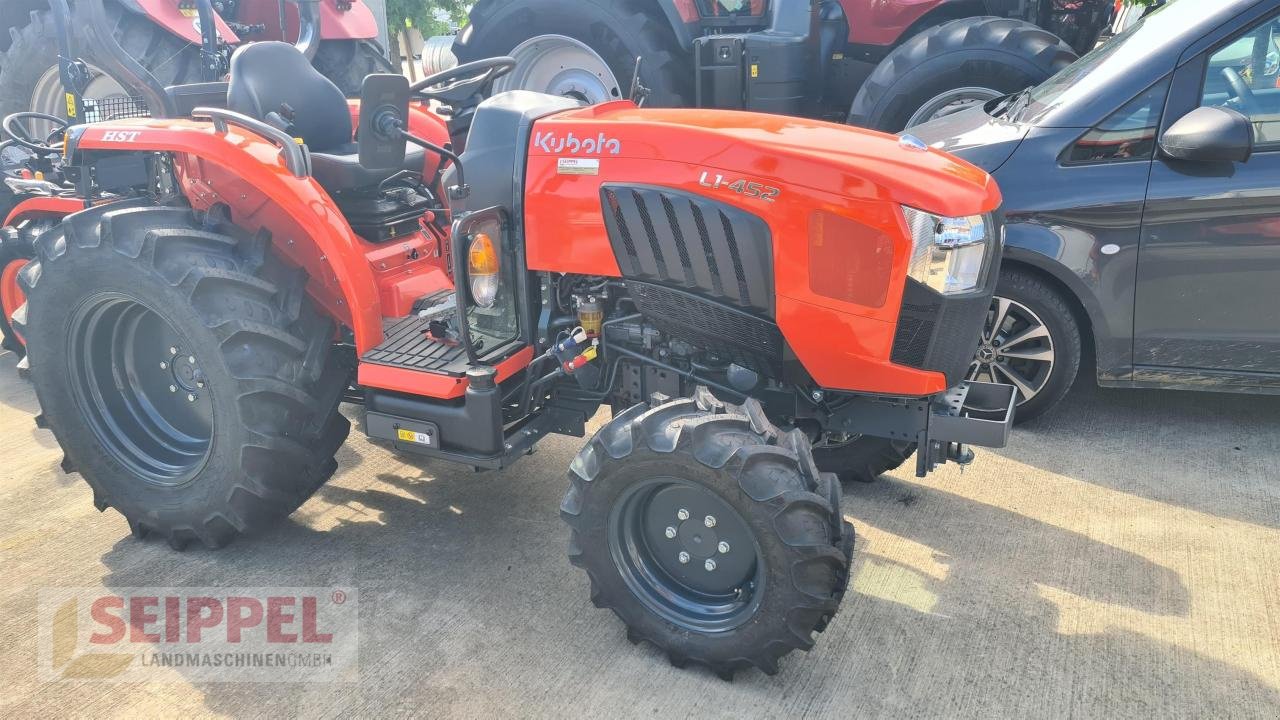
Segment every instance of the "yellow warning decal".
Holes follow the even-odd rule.
[[[751,66],[751,78],[759,78],[759,65],[753,63]]]
[[[74,94],[70,93],[66,93],[65,96],[67,108],[67,114],[69,118],[76,118],[76,98]]]
[[[425,445],[432,445],[431,438],[429,434],[416,432],[402,428],[397,428],[397,436],[399,440],[416,444]]]

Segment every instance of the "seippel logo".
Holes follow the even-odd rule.
[[[619,155],[622,149],[622,143],[618,139],[609,137],[602,133],[595,137],[579,138],[572,131],[563,137],[554,132],[537,132],[533,144],[544,152],[558,154],[564,153],[586,155],[602,155],[606,154]]]

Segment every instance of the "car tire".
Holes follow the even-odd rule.
[[[953,103],[976,103],[1039,84],[1077,59],[1076,53],[1058,37],[1030,23],[1014,19],[993,17],[973,17],[947,22],[914,35],[889,53],[867,79],[854,98],[847,120],[849,124],[894,133],[922,121],[917,116],[936,102],[945,108],[948,93],[956,93]]]
[[[1018,269],[1007,269],[1002,272],[974,362],[970,367],[968,378],[1020,386],[1014,422],[1023,423],[1045,414],[1062,400],[1077,378],[1082,356],[1082,341],[1079,321],[1070,303],[1055,284],[1036,274]],[[966,407],[971,415],[979,417],[1000,417],[1000,412],[980,407]],[[989,345],[993,355],[984,355],[984,347]],[[999,319],[1002,328],[991,327]],[[1036,337],[1042,331],[1045,337]],[[1029,397],[1024,388],[1030,388]]]

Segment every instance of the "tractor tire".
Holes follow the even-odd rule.
[[[382,73],[399,74],[399,70],[394,67],[386,53],[376,42],[368,40],[328,40],[321,42],[313,60],[313,66],[322,74],[334,82],[347,97],[360,97],[364,80],[369,74]]]
[[[631,642],[646,641],[665,652],[672,665],[700,664],[729,680],[737,670],[755,667],[770,675],[778,672],[778,659],[796,649],[809,650],[838,609],[848,584],[854,532],[840,512],[841,487],[835,477],[815,468],[808,439],[799,431],[781,432],[754,399],[741,406],[725,405],[701,387],[694,397],[654,406],[639,404],[611,419],[573,460],[561,515],[570,527],[569,559],[588,575],[592,603],[611,610],[624,622]]]
[[[179,550],[194,540],[218,549],[239,534],[263,529],[297,509],[336,469],[335,453],[348,435],[349,423],[336,409],[354,363],[332,347],[334,323],[314,310],[305,292],[305,274],[285,267],[266,252],[266,243],[210,215],[130,201],[102,206],[71,215],[36,242],[37,259],[20,275],[28,300],[16,318],[32,359],[31,377],[42,412],[37,424],[50,430],[64,451],[63,470],[82,474],[100,511],[112,506],[125,516],[136,538],[155,533]]]
[[[579,2],[564,0],[522,0],[518,2],[482,0],[470,11],[470,23],[458,36],[453,45],[453,52],[459,63],[512,54],[517,47],[536,38],[567,37],[586,46],[606,64],[616,82],[605,81],[602,86],[604,97],[593,97],[594,91],[582,100],[590,101],[625,99],[631,87],[637,58],[643,57],[641,76],[643,85],[651,90],[645,105],[661,107],[684,107],[692,104],[694,77],[692,59],[680,46],[665,16],[650,4],[639,0],[590,0]],[[567,94],[558,82],[554,87],[522,85],[509,87],[498,80],[501,89],[522,89]],[[508,78],[517,79],[522,70],[518,66]]]
[[[12,30],[13,41],[4,57],[0,74],[0,117],[19,111],[33,110],[66,117],[66,106],[61,84],[57,77],[57,39],[53,20],[49,11],[34,11],[27,25]],[[165,86],[199,81],[199,47],[185,42],[142,15],[122,10],[115,2],[106,2],[108,20],[113,24],[115,37],[124,49],[152,73]],[[90,82],[87,98],[134,96],[121,83],[110,81],[99,71],[94,75],[103,79]],[[77,38],[76,43],[84,60],[94,67],[94,57],[83,38]]]
[[[820,471],[834,473],[843,482],[872,483],[885,473],[896,469],[915,454],[917,445],[912,443],[868,436],[863,436],[842,445],[825,447],[814,447],[813,454]]]
[[[973,17],[947,22],[914,35],[892,51],[875,69],[855,96],[846,122],[850,124],[890,133],[1038,84],[1078,59],[1075,51],[1056,36],[1032,24],[1018,20],[994,17]]]

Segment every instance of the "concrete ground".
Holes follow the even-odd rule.
[[[556,513],[577,439],[553,439],[507,473],[479,474],[441,464],[408,466],[386,451],[354,438],[341,453],[339,474],[295,515],[266,535],[239,540],[224,551],[175,553],[159,541],[135,542],[117,513],[97,514],[82,480],[61,474],[53,438],[32,425],[35,397],[13,371],[13,357],[0,357],[0,636],[0,717],[181,715],[306,716],[879,717],[1279,717],[1280,696],[1280,399],[1166,392],[1101,391],[1085,383],[1054,416],[1017,432],[1009,449],[983,452],[964,473],[951,466],[922,481],[901,470],[872,485],[847,488],[843,510],[860,531],[852,587],[842,611],[811,653],[792,654],[774,678],[752,671],[727,684],[703,670],[675,670],[652,648],[627,644],[620,621],[587,601],[585,578],[565,560],[566,534]],[[36,671],[36,588],[54,586],[134,587],[143,585],[272,586],[354,585],[360,592],[360,680],[357,684],[38,683]]]

